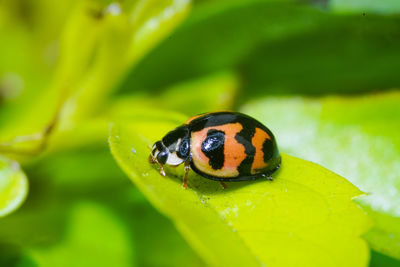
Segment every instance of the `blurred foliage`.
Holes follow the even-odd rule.
[[[111,265],[146,266],[205,266],[204,262],[180,236],[169,219],[157,212],[116,165],[106,143],[110,121],[127,128],[139,121],[153,122],[166,118],[152,133],[152,141],[160,138],[169,127],[185,120],[187,116],[212,110],[238,110],[251,114],[265,123],[274,131],[282,151],[320,164],[347,178],[369,196],[357,200],[374,222],[374,226],[364,236],[372,249],[370,266],[396,266],[400,264],[399,214],[397,205],[399,196],[399,93],[400,29],[399,2],[395,0],[245,0],[194,0],[127,0],[122,1],[100,0],[68,1],[34,0],[2,0],[0,4],[0,207],[4,215],[17,209],[25,197],[29,179],[29,193],[24,204],[15,212],[0,219],[0,266]],[[168,184],[180,196],[190,194],[181,190],[175,178],[163,179],[154,175],[154,185]],[[178,224],[178,228],[185,238],[193,245],[193,230]],[[193,247],[203,256],[206,250],[199,241]],[[138,129],[135,135],[149,133],[150,127]],[[135,139],[140,144],[148,145],[148,141]],[[158,200],[146,193],[153,203]],[[134,147],[143,152],[147,147]],[[203,258],[208,262],[211,254]],[[263,183],[255,183],[257,189]]]
[[[112,117],[119,118],[122,116],[131,114],[139,111],[145,113],[149,107],[155,107],[175,110],[188,115],[194,115],[208,112],[211,110],[222,110],[233,107],[234,98],[237,94],[239,84],[239,80],[233,73],[227,72],[221,72],[197,79],[184,82],[168,87],[165,91],[161,92],[155,98],[151,93],[141,92],[122,97],[117,97],[114,104],[111,109]],[[190,94],[186,94],[189,90]]]
[[[165,115],[152,121],[138,119],[126,122],[122,126],[116,125],[111,128],[109,141],[112,153],[119,164],[155,206],[172,219],[181,232],[210,266],[297,266],[365,266],[369,259],[368,250],[364,241],[358,236],[366,231],[370,225],[367,217],[351,199],[363,194],[357,188],[343,178],[317,165],[283,154],[282,165],[273,182],[263,181],[251,183],[228,183],[228,188],[224,190],[218,182],[205,179],[192,172],[189,176],[189,190],[183,190],[179,185],[183,176],[183,167],[178,171],[167,169],[167,173],[174,172],[178,179],[163,179],[155,168],[148,164],[148,149],[160,136],[160,131],[165,133],[179,125]]]
[[[357,12],[361,11],[366,12],[373,12],[385,14],[397,14],[400,10],[400,2],[395,0],[383,0],[379,1],[371,0],[333,0],[329,1],[329,5],[334,11],[345,12]]]
[[[235,69],[246,86],[237,102],[267,94],[301,93],[317,95],[331,93],[355,93],[389,88],[399,85],[400,77],[397,71],[400,67],[400,18],[396,16],[378,16],[372,13],[364,15],[360,13],[344,15],[310,7],[277,1],[232,1],[200,6],[176,31],[133,69],[124,82],[120,90],[125,93],[132,88],[157,91],[170,84],[227,69]],[[158,79],[152,78],[155,72]]]
[[[28,184],[26,176],[21,170],[19,164],[6,158],[0,157],[0,217],[4,216],[18,208],[24,200],[27,194],[28,188]]]
[[[27,252],[35,262],[40,266],[69,266],[73,265],[84,266],[99,266],[103,265],[110,266],[114,265],[123,266],[132,266],[134,255],[128,240],[129,236],[124,226],[112,219],[114,217],[106,211],[96,205],[81,202],[72,208],[65,239],[54,247],[48,248],[37,248],[31,249]],[[67,257],[72,254],[74,257]],[[60,263],[60,259],[65,259],[61,262]]]

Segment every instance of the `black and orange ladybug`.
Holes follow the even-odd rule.
[[[217,112],[202,114],[191,118],[182,125],[166,134],[162,139],[154,144],[149,158],[149,162],[158,164],[160,168],[160,174],[165,176],[163,164],[175,166],[185,163],[185,173],[183,187],[187,188],[187,179],[190,169],[206,178],[218,181],[247,181],[265,177],[272,181],[270,175],[280,167],[281,159],[275,138],[268,128],[253,118],[244,114],[233,112]]]

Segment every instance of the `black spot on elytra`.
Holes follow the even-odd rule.
[[[237,169],[240,174],[236,177],[226,177],[222,178],[211,175],[207,175],[197,169],[193,162],[191,162],[191,168],[197,173],[209,179],[220,181],[237,181],[252,180],[267,176],[280,167],[281,159],[279,152],[273,133],[264,125],[253,118],[241,113],[231,112],[217,112],[215,113],[209,113],[194,119],[187,125],[191,132],[201,131],[205,128],[236,123],[240,123],[243,127],[241,131],[235,135],[235,140],[242,145],[245,149],[246,158],[240,164]],[[255,132],[255,128],[259,128],[267,133],[272,139],[264,142],[269,142],[262,145],[266,148],[262,149],[265,156],[264,160],[268,162],[269,161],[267,168],[260,170],[252,170],[261,173],[251,174],[251,167],[253,162],[256,149],[251,142]],[[230,157],[241,156],[243,155],[228,155]]]
[[[209,158],[209,165],[215,170],[221,169],[224,165],[224,151],[225,137],[225,133],[222,131],[211,129],[207,132],[207,135],[206,139],[202,142],[201,149],[204,154]]]
[[[266,138],[263,144],[262,150],[263,152],[263,159],[266,163],[272,159],[274,150],[273,143],[270,139]]]
[[[256,149],[255,148],[251,142],[253,135],[254,137],[255,131],[255,127],[251,125],[247,125],[243,123],[242,124],[243,128],[240,132],[236,134],[235,138],[239,143],[243,145],[245,149],[246,157],[237,168],[239,175],[246,175],[251,173],[251,167],[253,162]]]

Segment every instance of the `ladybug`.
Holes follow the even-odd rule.
[[[162,139],[154,144],[148,162],[159,165],[161,175],[165,176],[163,165],[177,166],[184,163],[185,171],[183,187],[187,189],[187,179],[190,169],[204,177],[213,180],[220,181],[224,188],[226,187],[223,181],[244,181],[265,178],[272,180],[271,174],[280,167],[281,159],[274,136],[268,128],[250,116],[235,112],[216,112],[198,115],[191,118],[182,125],[167,133]]]

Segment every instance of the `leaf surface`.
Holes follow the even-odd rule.
[[[378,94],[372,94],[355,97],[333,97],[315,98],[293,97],[267,98],[251,102],[243,107],[242,111],[258,118],[275,132],[279,143],[282,149],[292,154],[320,164],[346,177],[363,191],[369,194],[365,197],[357,200],[374,220],[375,226],[367,233],[366,237],[373,249],[400,259],[400,211],[398,203],[400,203],[400,141],[399,137],[400,127],[400,109],[398,104],[400,100],[400,91]]]
[[[363,193],[343,178],[315,164],[284,154],[282,167],[274,176],[274,182],[265,181],[234,183],[228,183],[228,188],[223,190],[218,182],[205,179],[193,173],[189,177],[189,189],[184,191],[181,187],[182,168],[167,168],[168,178],[161,177],[156,168],[148,163],[149,146],[170,130],[182,123],[166,113],[152,120],[138,118],[113,125],[111,129],[109,141],[112,153],[121,167],[152,203],[158,209],[173,220],[179,230],[189,242],[211,266],[258,266],[262,264],[269,266],[366,266],[369,259],[369,252],[365,242],[359,237],[369,226],[369,220],[364,213],[351,199]]]

